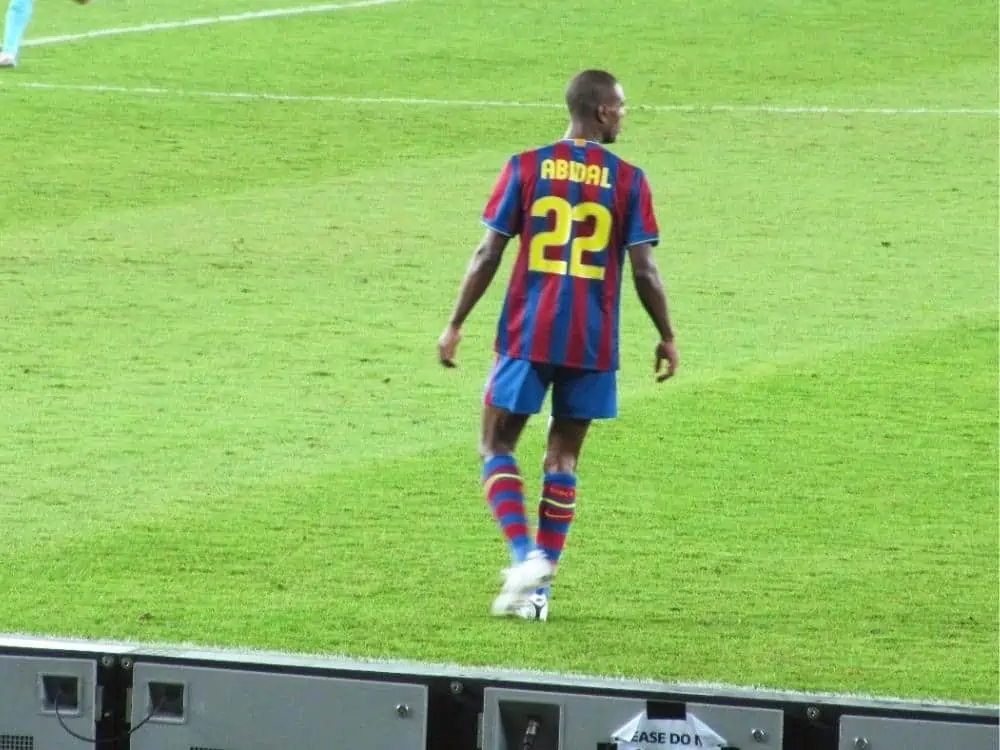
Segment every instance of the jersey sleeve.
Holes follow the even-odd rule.
[[[630,195],[626,233],[626,247],[641,244],[649,244],[655,246],[659,243],[659,230],[654,210],[651,190],[645,174],[640,171],[637,176]]]
[[[489,228],[508,237],[513,237],[521,232],[522,217],[520,195],[520,181],[518,157],[514,156],[508,161],[501,174],[486,205],[482,218],[483,223]]]

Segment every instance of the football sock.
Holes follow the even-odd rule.
[[[2,52],[16,57],[23,37],[32,15],[33,0],[10,0],[5,19]]]
[[[555,568],[563,551],[568,533],[575,514],[576,486],[576,476],[565,473],[546,473],[544,477],[542,498],[539,505],[536,544]],[[535,592],[548,596],[550,587],[544,587]]]
[[[523,483],[515,458],[511,455],[499,455],[493,457],[484,463],[483,472],[483,483],[487,500],[493,514],[506,538],[515,564],[524,561],[533,547],[528,530],[528,522],[525,510]]]

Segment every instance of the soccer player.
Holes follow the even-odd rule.
[[[10,0],[5,19],[2,47],[0,51],[0,68],[14,68],[17,64],[20,45],[32,16],[33,8],[33,0]],[[73,0],[78,4],[83,5],[88,4],[91,0]]]
[[[635,288],[660,337],[655,347],[655,376],[661,382],[673,376],[680,362],[669,317],[666,293],[652,254],[659,237],[649,184],[643,171],[612,154],[604,145],[616,142],[626,112],[622,85],[608,72],[588,69],[574,77],[565,91],[571,121],[565,137],[555,143],[512,156],[505,166],[481,217],[487,230],[467,269],[453,312],[438,342],[439,362],[453,368],[463,324],[493,280],[509,240],[519,234],[519,247],[499,321],[495,345],[497,356],[485,388],[480,445],[484,490],[492,512],[510,548],[514,565],[504,572],[505,582],[491,609],[494,615],[547,620],[550,588],[575,512],[577,460],[592,420],[616,418],[620,288],[625,255],[629,254]],[[535,538],[529,536],[522,477],[514,451],[530,415],[538,413],[550,387],[552,408],[543,467],[544,477]]]

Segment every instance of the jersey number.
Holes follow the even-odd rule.
[[[553,213],[555,221],[552,229],[535,235],[532,239],[529,250],[529,270],[551,274],[566,275],[584,279],[603,280],[605,276],[605,267],[587,263],[588,256],[605,251],[610,240],[612,221],[611,212],[603,205],[593,202],[585,202],[573,205],[563,198],[555,196],[546,196],[535,200],[530,211],[533,217],[545,217]],[[582,223],[594,218],[594,229],[592,234],[584,237],[576,236],[570,246],[570,260],[546,258],[546,247],[564,247],[570,242],[574,223]]]

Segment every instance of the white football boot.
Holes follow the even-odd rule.
[[[525,620],[546,622],[547,620],[549,607],[548,596],[536,593],[531,595],[528,599],[521,604],[517,611],[517,616]]]
[[[552,566],[541,550],[533,550],[524,561],[504,571],[505,581],[501,592],[492,605],[492,615],[497,616],[517,615],[520,607],[529,599],[536,589],[543,588],[551,582],[553,575]]]
[[[6,53],[0,53],[0,68],[12,68],[16,67],[17,62],[15,57],[13,55]]]

